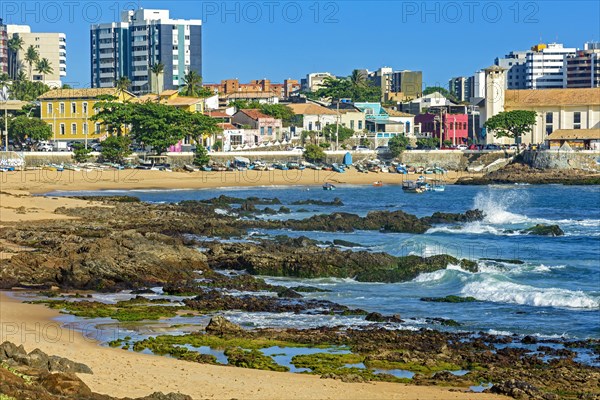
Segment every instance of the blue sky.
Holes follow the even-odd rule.
[[[266,78],[278,83],[287,78],[299,79],[309,72],[329,72],[339,75],[349,75],[354,68],[376,69],[382,65],[399,69],[422,70],[424,83],[429,86],[440,84],[445,87],[450,76],[472,75],[475,70],[491,65],[496,57],[514,50],[524,50],[539,42],[562,42],[565,46],[582,48],[585,41],[600,41],[600,1],[476,1],[281,1],[275,0],[234,2],[214,1],[19,1],[3,0],[0,4],[1,13],[6,23],[29,24],[34,31],[67,33],[68,67],[67,83],[82,87],[89,85],[89,27],[90,23],[118,21],[118,10],[136,7],[170,9],[172,18],[203,19],[203,74],[205,82],[210,83],[229,78],[238,78],[243,81]]]

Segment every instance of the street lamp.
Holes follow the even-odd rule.
[[[456,118],[454,115],[453,120],[453,145],[456,146]]]

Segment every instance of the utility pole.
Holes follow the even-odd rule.
[[[7,87],[5,86],[4,86],[1,91],[2,99],[4,103],[4,130],[5,142],[5,146],[4,150],[8,152],[8,117],[7,113],[9,96]]]
[[[444,126],[443,115],[443,111],[441,107],[440,109],[440,150],[443,146],[443,136]]]

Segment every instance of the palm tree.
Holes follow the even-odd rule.
[[[9,70],[9,74],[13,80],[16,76],[18,68],[17,55],[19,51],[23,50],[24,39],[18,36],[14,36],[14,37],[8,40],[7,44],[9,60],[8,66]]]
[[[45,76],[54,72],[50,62],[47,58],[43,58],[37,62],[36,67],[36,72],[42,75],[42,80],[45,85]]]
[[[27,79],[27,75],[22,70],[18,70],[20,71],[16,74],[15,81],[26,81]]]
[[[28,64],[29,66],[29,79],[33,81],[32,74],[32,70],[33,64],[38,62],[39,60],[39,53],[33,45],[30,45],[26,52],[24,59]]]
[[[164,70],[164,66],[163,64],[159,62],[159,63],[155,64],[151,67],[151,71],[155,78],[156,82],[152,89],[156,89],[159,96],[162,91],[162,87],[161,83],[162,79],[159,77],[163,74]]]
[[[131,80],[126,76],[122,76],[117,81],[116,79],[115,84],[118,94],[120,94],[123,92],[128,90],[131,85]]]
[[[353,87],[364,87],[366,84],[366,78],[364,73],[359,70],[356,69],[352,71],[350,78]]]
[[[184,84],[182,87],[183,92],[187,96],[193,97],[197,97],[200,91],[202,82],[202,77],[195,71],[189,71],[184,77]]]

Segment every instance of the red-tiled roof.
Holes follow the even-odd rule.
[[[215,118],[230,118],[232,117],[228,114],[222,111],[207,111],[209,112],[205,112],[205,115]]]
[[[251,118],[255,120],[257,120],[260,118],[273,118],[255,109],[242,109],[238,111],[241,112],[245,114]]]
[[[238,128],[232,124],[228,123],[220,123],[219,126],[220,127],[225,130],[235,130],[240,129]]]

